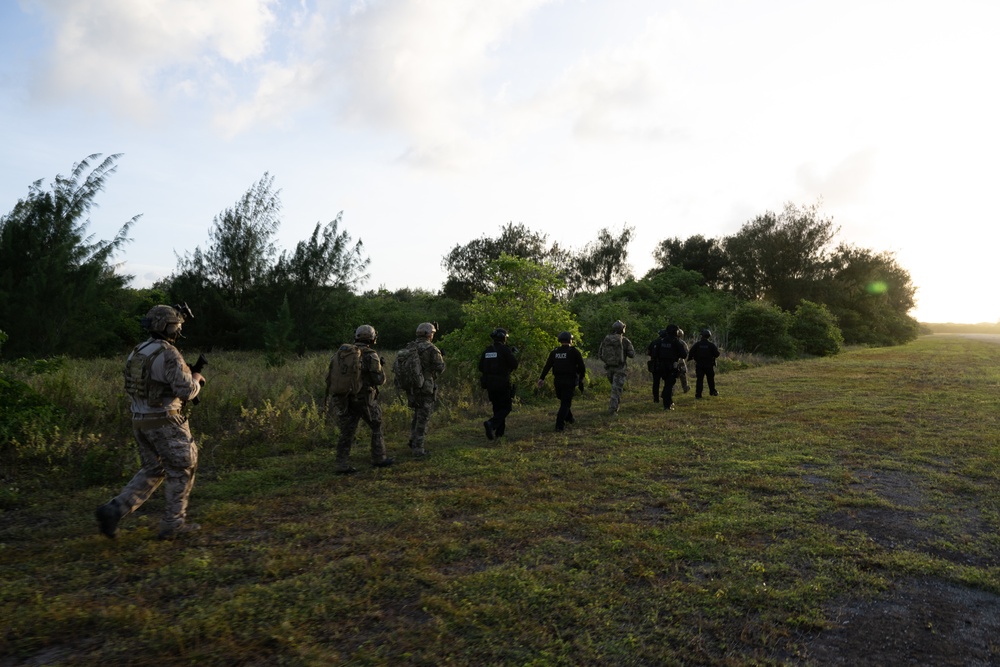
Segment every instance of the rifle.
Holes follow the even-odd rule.
[[[188,364],[189,369],[193,375],[193,373],[200,373],[204,367],[208,365],[208,361],[204,354],[200,353],[197,361],[193,364]],[[200,396],[196,396],[191,402],[196,405],[200,402]]]

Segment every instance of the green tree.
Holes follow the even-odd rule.
[[[244,309],[249,303],[255,288],[264,283],[273,266],[277,251],[273,238],[280,224],[279,216],[281,208],[280,192],[273,189],[274,178],[265,172],[261,180],[251,186],[233,207],[226,209],[214,218],[209,231],[209,246],[203,253],[198,248],[190,259],[183,260],[180,264],[182,271],[190,269],[199,274],[221,291],[227,303],[238,309]]]
[[[352,243],[351,235],[339,228],[344,214],[340,211],[335,219],[323,226],[317,224],[308,240],[298,242],[293,253],[282,253],[272,272],[272,283],[269,290],[274,296],[268,300],[271,304],[287,298],[291,317],[299,334],[298,350],[328,348],[336,337],[340,324],[349,318],[352,299],[348,298],[362,281],[368,278],[366,271],[370,261],[365,255],[362,240]]]
[[[445,296],[467,302],[477,294],[489,292],[496,286],[490,279],[486,268],[492,262],[499,259],[503,254],[528,260],[538,263],[543,263],[549,258],[551,251],[547,246],[547,236],[532,231],[523,224],[509,223],[502,227],[500,236],[496,238],[482,237],[463,245],[457,245],[442,259],[442,265],[449,273],[442,291]]]
[[[789,334],[799,343],[801,348],[805,353],[818,356],[827,356],[837,354],[841,351],[844,339],[835,317],[825,305],[803,300],[796,308],[792,316],[789,328]]]
[[[623,225],[622,233],[615,237],[606,227],[600,230],[596,241],[589,244],[580,252],[577,261],[583,282],[589,289],[606,291],[632,277],[631,267],[628,263],[628,246],[634,234],[634,227]]]
[[[791,316],[777,306],[759,301],[749,301],[738,306],[731,314],[728,321],[729,343],[730,348],[744,352],[787,358],[794,357],[798,351],[796,342],[789,333]]]
[[[659,330],[673,323],[689,332],[695,332],[706,325],[720,332],[735,304],[735,299],[731,294],[706,287],[699,273],[674,267],[649,274],[640,280],[631,280],[600,294],[582,293],[575,296],[569,304],[572,311],[581,324],[585,344],[591,353],[596,353],[599,344],[615,320],[620,319],[628,325],[626,335],[638,346],[644,346],[657,336]]]
[[[658,266],[652,271],[657,272],[672,267],[698,272],[703,277],[703,284],[712,287],[721,287],[727,262],[726,255],[718,239],[695,235],[683,240],[676,237],[662,240],[653,252],[653,256]]]
[[[276,320],[265,325],[264,330],[265,358],[268,367],[279,367],[284,365],[289,354],[299,346],[294,338],[295,326],[291,313],[287,296],[283,300]]]
[[[102,154],[94,154],[74,165],[69,178],[57,174],[49,189],[44,189],[42,179],[32,183],[26,198],[18,201],[11,212],[0,218],[0,319],[10,337],[4,352],[11,356],[35,357],[53,355],[89,356],[113,353],[128,342],[118,337],[122,295],[131,276],[117,274],[112,258],[130,239],[128,234],[138,215],[125,223],[113,239],[96,241],[86,233],[91,220],[86,217],[96,205],[96,197],[116,169],[118,154],[100,160]]]
[[[908,314],[915,304],[915,291],[909,272],[899,265],[892,252],[880,252],[843,244],[836,249],[831,259],[831,269],[822,286],[823,300],[838,319],[845,341],[850,344],[879,345],[895,345],[914,340],[919,332],[919,323]]]
[[[463,372],[471,376],[477,374],[479,356],[489,343],[489,333],[498,326],[510,331],[509,344],[518,348],[519,367],[513,376],[515,383],[526,388],[539,374],[559,332],[570,331],[576,338],[580,338],[579,326],[567,307],[552,298],[553,292],[561,288],[562,281],[554,267],[504,254],[485,266],[486,278],[494,287],[491,292],[479,294],[463,307],[465,317],[464,326],[440,338],[440,346]]]
[[[417,324],[429,321],[438,323],[438,340],[447,333],[462,325],[462,302],[420,289],[403,288],[394,292],[381,288],[376,291],[369,291],[358,298],[353,322],[373,324],[378,332],[379,345],[385,349],[399,349],[414,340]]]
[[[769,301],[786,310],[791,310],[801,299],[811,297],[821,279],[827,274],[829,256],[828,245],[837,232],[831,219],[819,217],[818,206],[799,208],[789,202],[781,214],[768,212],[745,224],[737,234],[724,239],[723,246],[727,261],[724,280],[727,287],[742,299]]]

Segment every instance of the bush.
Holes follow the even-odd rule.
[[[744,352],[786,358],[794,357],[798,351],[798,345],[789,333],[791,316],[776,306],[762,302],[753,301],[742,304],[733,311],[728,322],[730,344],[734,349]]]
[[[480,294],[463,307],[466,322],[463,327],[440,338],[440,347],[446,354],[451,373],[478,379],[478,360],[483,351],[490,343],[489,333],[498,326],[509,330],[509,344],[518,348],[519,367],[512,375],[512,381],[522,389],[519,395],[527,396],[541,370],[550,351],[557,345],[556,336],[562,331],[569,331],[576,339],[580,337],[579,326],[567,308],[553,299],[552,295],[561,282],[553,268],[503,254],[500,259],[490,263],[487,270],[490,283],[498,287],[490,294]]]
[[[802,300],[794,312],[789,329],[789,334],[798,341],[803,351],[809,354],[820,356],[834,355],[841,351],[843,343],[843,336],[837,324],[836,319],[825,305]]]

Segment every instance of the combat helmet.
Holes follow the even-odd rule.
[[[435,324],[431,322],[423,322],[416,327],[416,337],[431,339],[437,331]]]
[[[366,324],[358,327],[355,332],[355,342],[364,342],[370,345],[374,345],[377,338],[377,333],[373,326]]]
[[[490,334],[490,338],[497,342],[502,343],[506,342],[509,335],[507,330],[501,327],[496,327]]]
[[[563,331],[557,335],[557,340],[561,343],[572,343],[573,339],[573,334],[568,331]]]
[[[174,306],[158,305],[151,308],[140,322],[140,326],[155,338],[161,338],[171,342],[181,335],[181,328],[186,319],[193,319],[193,314],[185,302]]]
[[[706,327],[706,328],[701,329],[701,330],[700,334],[702,338],[707,339],[711,338],[712,337],[712,333],[710,329]]]
[[[626,327],[625,323],[620,320],[617,320],[612,324],[611,329],[612,333],[616,333],[623,334],[625,331]]]
[[[665,329],[667,336],[676,337],[680,331],[679,327],[675,324],[669,324]]]

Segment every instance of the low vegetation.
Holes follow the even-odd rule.
[[[722,397],[697,400],[681,393],[672,413],[653,403],[642,363],[636,364],[618,417],[607,416],[607,381],[598,375],[574,406],[577,422],[564,433],[553,432],[556,401],[548,393],[523,395],[502,442],[486,442],[481,425],[487,409],[474,387],[453,376],[431,427],[429,460],[411,460],[405,452],[408,412],[387,390],[387,441],[399,464],[386,470],[368,467],[364,428],[353,454],[361,473],[345,477],[333,475],[332,434],[320,407],[325,358],[314,355],[269,368],[263,354],[233,353],[213,357],[203,402],[191,410],[203,461],[192,500],[192,518],[204,527],[180,542],[154,540],[162,496],[154,496],[111,542],[97,533],[92,509],[115,493],[135,465],[114,362],[68,362],[48,374],[20,370],[17,380],[35,389],[75,427],[36,435],[30,456],[9,446],[3,452],[3,513],[0,517],[0,664],[130,665],[521,665],[824,664],[825,638],[840,635],[843,610],[870,604],[913,581],[930,581],[1000,601],[1000,445],[996,396],[1000,377],[1000,345],[938,335],[893,348],[851,350],[836,356],[756,366],[717,377]],[[996,640],[969,641],[980,619],[967,607],[965,631],[952,637],[941,627],[924,627],[945,664],[957,655],[1000,661]],[[854,665],[874,655],[856,644]],[[837,656],[851,660],[850,645]]]

